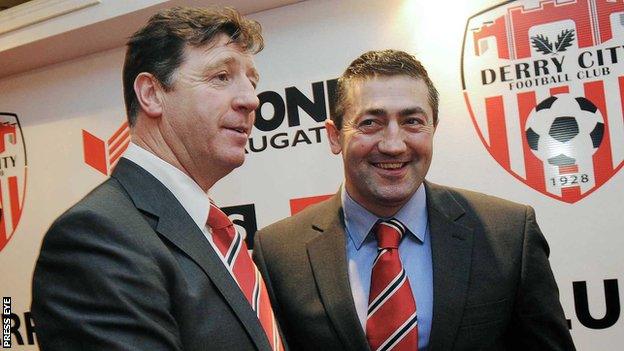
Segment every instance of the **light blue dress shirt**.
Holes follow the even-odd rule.
[[[417,306],[419,351],[425,351],[428,345],[432,322],[433,302],[433,282],[431,244],[429,236],[428,215],[426,204],[426,195],[423,184],[394,217],[402,222],[409,231],[399,244],[399,251],[402,263],[408,277]],[[341,192],[347,236],[346,249],[350,284],[357,313],[364,330],[366,330],[366,319],[371,278],[372,264],[377,254],[377,243],[372,230],[379,217],[371,213],[352,199],[343,187]]]

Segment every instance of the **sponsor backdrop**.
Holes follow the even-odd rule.
[[[624,174],[621,170],[624,159],[624,4],[622,0],[530,1],[499,2],[487,0],[448,3],[443,1],[308,1],[252,15],[264,26],[267,47],[256,59],[262,78],[258,90],[261,101],[245,164],[210,191],[250,241],[255,231],[335,192],[342,180],[341,159],[329,152],[324,126],[335,80],[352,59],[368,49],[396,48],[411,52],[424,62],[441,93],[440,124],[436,132],[434,160],[428,178],[434,182],[473,189],[535,206],[542,230],[551,245],[551,261],[574,340],[580,350],[616,350],[624,343],[624,321],[620,309],[624,279]],[[42,238],[51,221],[109,175],[129,141],[122,100],[121,73],[123,47],[0,80],[0,197],[1,201],[0,238],[1,293],[3,298],[4,326],[10,324],[12,345],[15,349],[36,350],[35,331],[29,312],[31,276]]]

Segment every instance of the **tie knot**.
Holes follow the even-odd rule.
[[[213,203],[211,203],[209,214],[207,222],[208,226],[215,230],[225,228],[233,225],[233,224],[227,215]]]
[[[377,238],[378,244],[379,249],[397,249],[401,240],[401,239],[405,232],[405,227],[398,219],[392,218],[393,219],[381,221],[377,223],[375,233]]]

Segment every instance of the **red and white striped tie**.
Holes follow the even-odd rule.
[[[211,228],[213,241],[224,259],[226,266],[232,273],[241,290],[255,312],[267,336],[273,351],[283,351],[284,349],[270,303],[266,287],[258,270],[251,259],[245,242],[239,232],[234,228],[233,224],[226,214],[219,209],[216,205],[211,204],[207,225]]]
[[[405,351],[411,351],[418,350],[418,334],[416,306],[410,285],[400,259],[398,247],[401,239],[405,232],[405,228],[402,223],[395,219],[379,222],[376,226],[375,231],[378,243],[378,255],[373,263],[366,328],[366,333],[369,344],[373,351],[384,351],[388,350]]]

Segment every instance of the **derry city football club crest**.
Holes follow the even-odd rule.
[[[10,113],[0,112],[0,226],[0,252],[4,248],[13,235],[17,227],[21,217],[25,195],[27,166],[26,157],[25,146],[21,128],[16,114]]]
[[[475,128],[485,147],[498,163],[515,177],[534,189],[553,198],[569,203],[575,203],[603,185],[621,169],[624,163],[624,0],[588,0],[566,1],[547,0],[543,1],[510,1],[475,15],[468,20],[464,39],[462,57],[462,80],[465,101]]]

